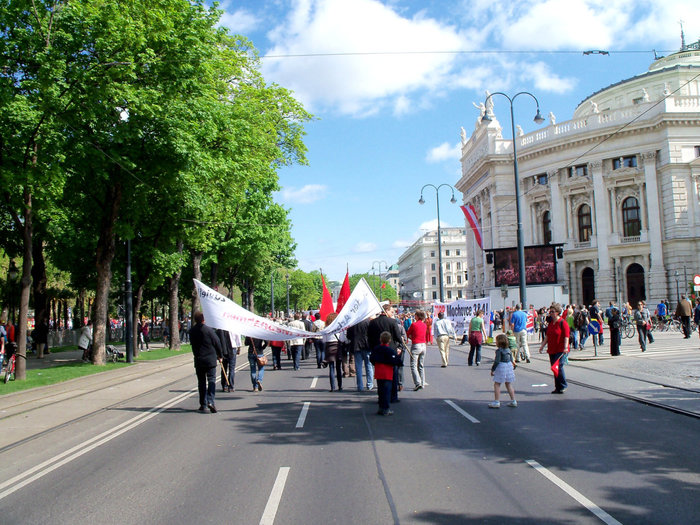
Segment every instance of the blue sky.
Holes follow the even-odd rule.
[[[347,264],[351,274],[369,272],[375,260],[394,264],[407,246],[436,224],[435,191],[427,188],[423,207],[418,202],[423,184],[455,184],[460,177],[459,150],[461,126],[471,135],[479,111],[472,104],[484,101],[486,90],[512,94],[528,90],[538,97],[543,115],[553,112],[559,123],[570,119],[579,102],[599,89],[646,71],[654,57],[652,49],[663,56],[680,48],[680,19],[683,23],[687,43],[700,39],[700,2],[677,0],[534,0],[516,1],[470,0],[224,0],[219,7],[225,11],[220,24],[251,39],[261,55],[264,78],[288,88],[317,119],[306,126],[309,165],[281,169],[279,201],[290,210],[300,269],[307,271],[321,268],[330,279],[342,280]],[[440,194],[441,224],[462,227],[465,220],[458,204],[449,204],[450,192],[443,188]],[[534,102],[521,96],[515,104],[515,120],[526,132],[533,131]],[[510,123],[506,99],[495,98],[495,112],[508,139]],[[584,50],[607,50],[611,55],[583,55]]]

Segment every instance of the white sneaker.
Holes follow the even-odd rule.
[[[500,403],[499,401],[495,401],[488,404],[489,409],[490,408],[496,409],[500,408]]]
[[[517,407],[518,405],[517,401],[515,400],[514,400],[508,403],[509,408],[510,407]]]

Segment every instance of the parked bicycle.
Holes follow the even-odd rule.
[[[15,342],[9,342],[5,347],[5,357],[7,361],[4,379],[4,383],[8,383],[11,377],[14,379],[15,373],[16,364],[17,346]]]

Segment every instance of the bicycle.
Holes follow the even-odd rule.
[[[6,354],[10,353],[10,357],[7,360],[7,362],[4,379],[4,383],[9,383],[10,377],[15,375],[16,361],[16,354],[17,356],[16,347],[16,343],[12,342],[6,345]]]

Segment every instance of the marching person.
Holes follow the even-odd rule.
[[[688,299],[687,299],[685,294],[681,294],[681,298],[678,304],[675,312],[678,317],[680,317],[682,329],[683,334],[685,339],[689,339],[691,337],[690,320],[692,313],[692,305]]]
[[[300,360],[304,351],[304,339],[300,337],[288,340],[288,351],[292,357],[294,370],[300,370]],[[301,320],[302,316],[299,312],[294,312],[294,320],[289,323],[289,326],[298,330],[306,330],[305,323]]]
[[[547,346],[547,352],[552,366],[558,363],[558,372],[554,372],[555,389],[550,393],[555,394],[563,394],[568,385],[566,379],[564,371],[564,357],[568,351],[569,343],[569,324],[561,318],[562,308],[561,303],[553,303],[548,310],[552,321],[548,325],[545,338],[540,347],[539,353],[543,353],[544,346]]]
[[[395,401],[392,397],[392,393],[395,374],[395,370],[400,362],[397,350],[390,345],[393,338],[392,334],[387,331],[382,331],[379,336],[379,344],[373,348],[370,359],[375,368],[375,378],[377,382],[378,403],[379,407],[377,414],[382,416],[393,415],[393,411],[390,408],[390,402]]]
[[[636,325],[640,347],[642,352],[646,351],[646,344],[648,338],[650,343],[654,342],[653,336],[647,327],[650,325],[651,315],[643,301],[639,301],[637,308],[634,312],[634,320]]]
[[[218,328],[216,331],[220,341],[222,349],[222,356],[221,383],[223,392],[231,392],[235,391],[234,382],[235,370],[237,357],[240,353],[240,349],[241,343],[239,335]]]
[[[457,340],[452,322],[447,318],[443,312],[438,312],[438,320],[433,325],[433,331],[442,359],[442,367],[447,367],[449,362],[450,338]]]
[[[266,360],[264,354],[264,350],[267,346],[267,341],[251,337],[246,337],[245,342],[248,348],[248,357],[250,368],[251,379],[254,392],[263,391],[262,382],[264,375],[264,368]]]
[[[198,382],[199,400],[200,404],[199,411],[203,412],[207,406],[212,413],[216,413],[215,398],[215,389],[217,361],[222,358],[222,350],[219,338],[214,330],[204,324],[204,313],[197,311],[194,315],[195,324],[190,331],[190,340],[194,357],[194,364]]]
[[[481,357],[481,347],[484,341],[487,339],[483,320],[484,312],[483,310],[478,310],[475,316],[471,319],[469,327],[469,335],[470,351],[468,355],[468,366],[472,366],[475,360],[476,367],[480,365]]]
[[[370,321],[367,334],[370,347],[373,349],[380,345],[380,336],[382,332],[389,332],[391,339],[389,345],[396,353],[399,356],[394,365],[394,377],[391,389],[391,402],[397,402],[399,387],[398,368],[403,365],[401,358],[403,343],[402,335],[399,329],[398,324],[394,318],[395,313],[392,304],[385,304],[380,315]],[[377,377],[375,368],[375,378]]]
[[[426,355],[427,341],[430,337],[427,326],[424,322],[426,315],[422,310],[415,311],[415,321],[410,324],[407,333],[407,337],[411,340],[410,357],[411,370],[415,391],[422,389],[426,385],[425,376],[424,360]]]

